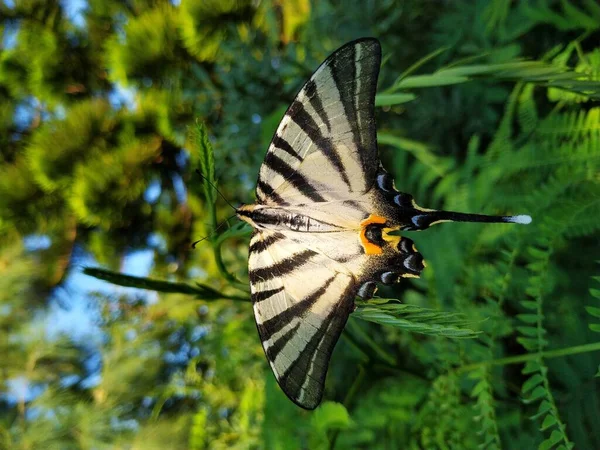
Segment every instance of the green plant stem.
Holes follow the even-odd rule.
[[[387,363],[392,366],[396,366],[395,358],[388,354],[385,350],[369,337],[367,333],[355,322],[353,320],[349,320],[347,326],[350,330],[353,333],[368,346],[372,349],[379,358]]]
[[[355,338],[351,333],[346,330],[342,333],[342,338],[357,352],[362,362],[369,362],[369,357],[367,352],[361,348],[360,344],[356,342]]]
[[[343,405],[348,409],[351,402],[363,381],[364,380],[365,372],[363,365],[358,366],[359,371],[358,375],[354,379],[354,380],[343,401]],[[332,450],[335,448],[336,442],[341,430],[337,429],[331,433],[329,449]]]
[[[214,251],[215,261],[217,265],[218,270],[229,283],[234,287],[243,291],[248,292],[249,288],[247,284],[240,282],[237,278],[227,271],[225,264],[222,258],[221,249],[222,242],[217,245],[214,245]]]
[[[523,363],[538,358],[554,358],[563,356],[567,356],[595,351],[600,351],[600,342],[596,342],[594,343],[586,344],[548,351],[538,352],[486,361],[478,363],[470,364],[455,369],[456,374],[469,371],[482,367],[489,366],[498,366]]]

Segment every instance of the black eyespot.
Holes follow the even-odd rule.
[[[391,272],[385,272],[381,274],[380,278],[383,283],[387,285],[393,284],[398,281],[399,275],[398,273],[389,271]]]
[[[377,286],[375,282],[373,281],[368,281],[363,284],[359,289],[357,293],[358,296],[364,299],[371,299],[373,296],[376,290]]]
[[[383,224],[368,224],[365,230],[365,236],[367,240],[371,243],[381,247],[385,244],[385,242],[382,236]]]
[[[380,173],[377,177],[377,184],[380,189],[386,192],[389,192],[394,190],[394,185],[392,177],[389,174],[385,173]]]
[[[414,248],[413,250],[414,243],[411,239],[403,237],[402,237],[399,242],[397,248],[401,253],[414,253]]]
[[[398,206],[405,207],[412,207],[412,201],[413,197],[409,194],[403,193],[399,193],[394,197],[394,201]]]
[[[420,272],[424,269],[423,258],[419,253],[413,253],[406,258],[403,263],[406,268],[414,272]]]

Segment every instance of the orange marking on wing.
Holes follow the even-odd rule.
[[[386,224],[386,219],[382,217],[375,215],[370,215],[367,219],[363,220],[360,224],[361,228],[360,233],[360,240],[366,254],[370,255],[381,254],[383,249],[379,246],[371,242],[366,238],[365,234],[367,226],[374,223],[377,224]]]

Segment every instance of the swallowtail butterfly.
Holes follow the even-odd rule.
[[[237,216],[254,227],[249,249],[249,275],[254,314],[260,338],[268,361],[281,388],[292,401],[305,409],[314,409],[321,401],[329,361],[334,347],[354,306],[355,297],[372,298],[377,283],[394,284],[404,277],[418,277],[425,266],[423,258],[409,238],[389,234],[397,230],[423,230],[434,224],[445,221],[530,223],[530,216],[489,216],[432,210],[418,206],[411,195],[396,191],[393,179],[383,168],[378,157],[374,104],[381,57],[380,43],[375,38],[364,38],[345,44],[326,59],[302,88],[279,124],[260,170],[256,191],[257,203],[237,208]]]

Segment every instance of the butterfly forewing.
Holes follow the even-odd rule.
[[[301,204],[349,198],[349,193],[365,193],[372,186],[379,164],[377,152],[374,101],[381,57],[380,45],[376,39],[362,39],[343,46],[326,60],[303,87],[287,111],[274,136],[259,174],[256,193],[258,202],[264,204]]]

